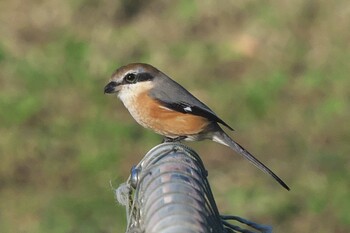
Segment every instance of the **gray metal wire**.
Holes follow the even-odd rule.
[[[231,216],[220,216],[207,179],[207,173],[200,158],[193,150],[182,144],[178,143],[164,143],[155,147],[145,155],[138,165],[133,167],[129,179],[117,189],[116,194],[118,202],[126,206],[127,214],[127,228],[126,233],[136,233],[140,232],[149,233],[204,233],[215,232],[220,233],[235,232],[252,233],[252,232],[229,223],[228,220],[234,220],[247,225],[261,232],[266,233],[272,232],[272,228],[269,226],[257,224],[239,217]]]

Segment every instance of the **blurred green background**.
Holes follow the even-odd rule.
[[[221,213],[239,215],[274,227],[274,232],[334,232],[341,233],[350,232],[350,123],[350,29],[350,4],[348,0],[274,1],[153,1],[130,0],[115,1],[69,0],[34,1],[4,0],[0,2],[0,222],[1,232],[35,233],[40,232],[125,232],[125,209],[116,203],[113,190],[128,177],[131,166],[137,163],[145,153],[160,142],[161,138],[136,124],[116,97],[103,95],[103,89],[113,71],[119,66],[133,62],[148,62],[171,76],[205,102],[236,130],[231,135],[279,175],[291,188],[290,192],[285,191],[269,177],[223,146],[212,142],[187,143],[202,156],[209,173],[209,179]]]

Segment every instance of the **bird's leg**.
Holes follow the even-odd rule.
[[[164,137],[162,143],[167,142],[178,142],[183,140],[188,137],[186,136],[177,136],[179,137],[172,138],[168,137]]]

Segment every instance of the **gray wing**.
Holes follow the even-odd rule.
[[[165,75],[166,74],[161,73],[155,85],[150,92],[150,96],[160,102],[166,107],[175,111],[190,114],[201,116],[213,122],[217,122],[225,126],[231,130],[233,130],[230,126],[221,119],[207,106],[199,100],[179,84]]]

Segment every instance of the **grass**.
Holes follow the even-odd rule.
[[[154,2],[146,3],[139,1],[35,1],[25,4],[17,0],[0,2],[0,123],[0,223],[2,232],[124,232],[126,220],[123,208],[116,203],[110,181],[115,188],[126,179],[132,165],[138,162],[143,154],[161,141],[159,137],[137,125],[116,98],[103,95],[103,88],[115,68],[131,62],[146,62],[154,65],[178,81],[202,99],[237,131],[231,135],[284,179],[293,190],[287,192],[229,150],[212,142],[190,143],[203,158],[209,172],[209,178],[221,212],[247,217],[262,223],[271,224],[276,232],[348,232],[350,228],[349,174],[350,132],[348,121],[350,116],[349,71],[349,2],[342,0],[334,4],[322,1],[284,3],[244,1],[221,3],[192,1]]]

